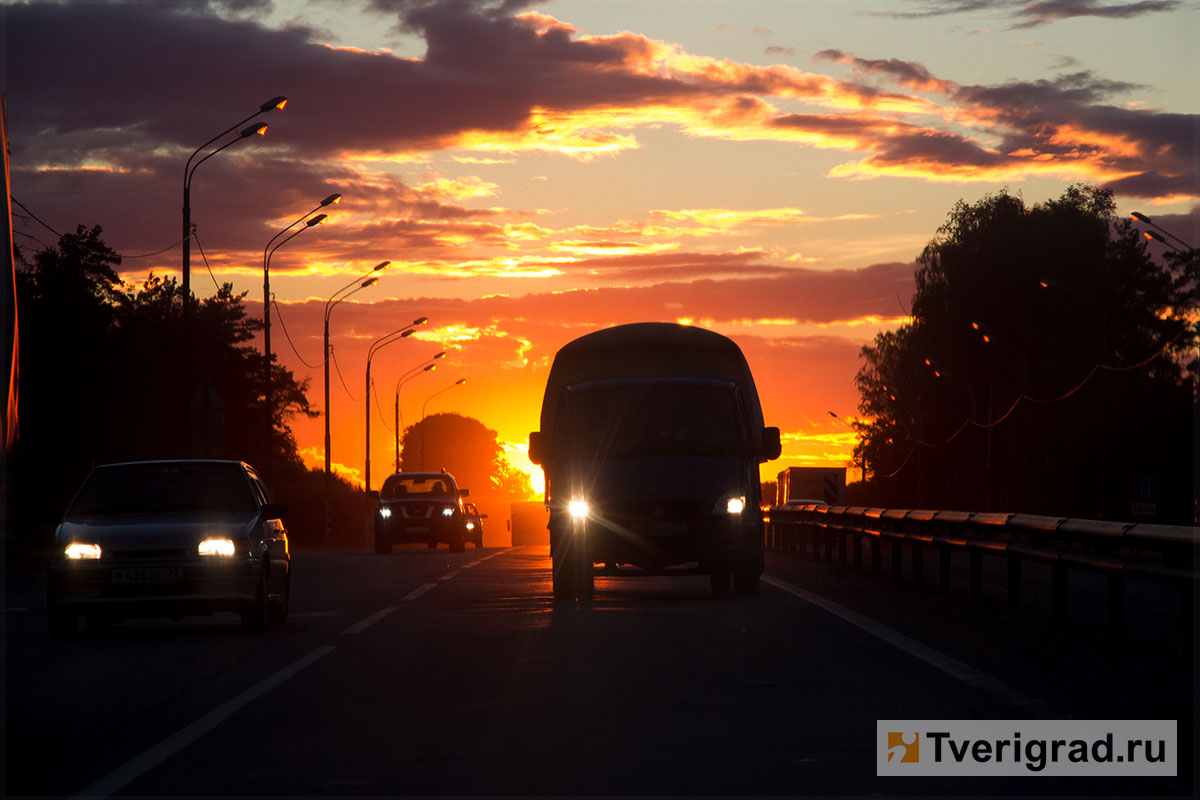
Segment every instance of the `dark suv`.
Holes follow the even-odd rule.
[[[444,472],[400,472],[387,477],[380,492],[371,493],[379,501],[374,517],[375,553],[390,554],[394,543],[425,542],[431,550],[440,542],[447,544],[452,551],[459,552],[464,550],[467,537],[467,521],[462,500],[470,492],[458,488],[452,475]]]

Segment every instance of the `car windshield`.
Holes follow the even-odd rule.
[[[233,463],[171,463],[163,462],[109,466],[94,469],[77,495],[68,512],[68,516],[89,516],[134,513],[161,513],[195,511],[254,512],[257,508],[253,492],[240,465]]]
[[[381,492],[382,497],[391,499],[410,498],[435,499],[450,499],[456,497],[456,489],[452,480],[443,475],[413,475],[397,474],[386,479]]]
[[[684,456],[732,455],[744,448],[746,438],[734,387],[723,385],[651,382],[598,384],[574,388],[568,393],[565,443],[569,458],[594,458],[655,455]]]

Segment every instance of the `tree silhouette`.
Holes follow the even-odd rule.
[[[460,488],[469,489],[473,498],[505,499],[511,501],[531,499],[532,495],[528,475],[511,467],[503,455],[496,433],[477,419],[454,413],[439,413],[427,417],[406,429],[402,442],[401,471],[439,471],[443,468],[454,476]]]
[[[859,425],[864,437],[857,451],[876,469],[872,502],[1116,517],[1139,513],[1173,520],[1190,519],[1191,448],[1186,435],[1195,401],[1195,269],[1184,259],[1162,264],[1151,259],[1130,221],[1117,219],[1111,192],[1076,185],[1056,199],[1030,207],[1004,191],[971,204],[959,202],[918,259],[911,323],[881,334],[861,352],[864,362],[856,378],[862,414],[873,421]]]
[[[91,464],[135,459],[188,457],[194,454],[187,408],[199,382],[205,382],[222,407],[221,435],[208,454],[263,465],[269,447],[276,469],[302,469],[287,419],[296,414],[313,414],[305,396],[306,386],[274,362],[270,437],[264,403],[262,354],[249,344],[262,323],[247,316],[241,299],[228,283],[198,305],[185,322],[182,292],[175,280],[152,276],[136,288],[124,284],[117,273],[121,258],[101,240],[101,227],[81,227],[20,265],[17,281],[21,315],[21,414],[18,443],[8,467],[14,501],[14,521],[26,531],[43,531],[55,522]],[[184,369],[182,356],[187,351],[194,364],[191,370]]]

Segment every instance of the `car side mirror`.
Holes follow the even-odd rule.
[[[470,496],[470,489],[459,489],[459,497],[465,498]]]
[[[763,459],[768,461],[776,459],[780,457],[782,452],[781,437],[781,433],[779,427],[764,427],[762,434],[762,450],[761,455]]]
[[[543,464],[545,459],[545,443],[541,432],[531,432],[529,436],[528,457],[532,463],[539,466]]]
[[[368,497],[373,500],[378,501],[380,497],[379,491],[375,490],[369,490],[368,493]]]
[[[488,514],[484,513],[485,514],[480,514],[479,517],[481,519],[486,519],[488,518]]]
[[[288,518],[289,514],[289,508],[287,504],[279,503],[266,503],[261,507],[261,512],[264,519],[276,519],[283,520]]]

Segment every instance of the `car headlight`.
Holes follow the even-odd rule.
[[[573,498],[568,505],[568,510],[573,519],[584,519],[588,517],[590,510],[589,504],[586,500],[579,498]]]
[[[466,525],[466,529],[470,531],[473,531],[476,527],[474,522],[467,522]]]
[[[222,538],[212,537],[204,540],[198,545],[198,553],[202,556],[213,556],[230,557],[235,554],[235,544],[230,538]]]
[[[454,509],[449,507],[442,509],[442,515],[445,517],[452,517],[454,514]]]
[[[744,511],[746,503],[744,496],[732,496],[719,501],[714,505],[712,514],[726,514],[735,515],[740,514]]]
[[[387,507],[380,507],[378,510],[380,517],[384,519],[388,519],[392,514],[391,509]]]
[[[98,544],[90,543],[72,543],[65,548],[64,553],[67,559],[78,560],[86,560],[99,559],[101,555],[101,549]]]

